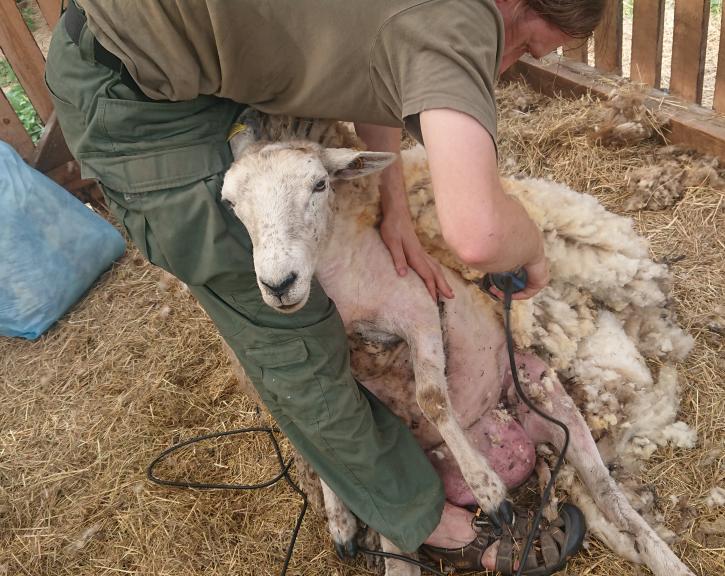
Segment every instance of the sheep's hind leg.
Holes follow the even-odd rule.
[[[357,553],[357,544],[356,539],[358,527],[357,519],[337,495],[321,480],[322,491],[324,500],[325,510],[327,515],[329,530],[335,546],[338,556],[342,559],[355,557]]]
[[[545,364],[539,359],[530,355],[518,355],[517,362],[520,372],[528,373],[530,379],[529,390],[542,410],[566,425],[570,432],[570,442],[567,453],[567,459],[574,467],[593,498],[600,513],[619,530],[624,541],[633,541],[632,557],[638,556],[658,576],[694,576],[692,572],[679,560],[668,546],[632,507],[609,473],[601,458],[586,422],[571,398],[555,376],[549,375]],[[520,401],[512,384],[511,375],[507,372],[504,382],[509,384],[508,397],[512,403],[517,402],[519,420],[534,442],[549,442],[559,450],[563,448],[564,434],[559,427],[541,418]]]

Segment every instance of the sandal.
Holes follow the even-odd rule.
[[[487,516],[479,510],[473,520],[472,525],[477,534],[476,538],[466,546],[456,549],[441,548],[423,544],[419,550],[433,561],[458,570],[485,570],[481,563],[483,552],[497,540],[500,540],[496,558],[495,571],[504,576],[514,575],[515,556],[522,551],[532,526],[533,516],[525,510],[516,510],[512,513],[510,503],[504,502],[496,515]],[[581,512],[576,506],[566,503],[560,506],[558,517],[551,523],[543,521],[537,537],[525,560],[522,576],[546,576],[556,573],[565,566],[569,558],[581,549],[586,530],[585,520]]]

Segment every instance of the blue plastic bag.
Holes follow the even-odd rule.
[[[25,163],[12,147],[0,140],[0,335],[36,339],[63,315],[87,290],[103,271],[126,250],[124,240],[116,229],[57,184]]]

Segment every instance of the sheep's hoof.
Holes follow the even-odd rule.
[[[347,560],[352,559],[356,557],[358,552],[358,548],[357,543],[354,538],[343,543],[335,541],[334,543],[337,555],[342,560]]]

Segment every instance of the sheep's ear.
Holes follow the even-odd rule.
[[[228,140],[233,156],[235,160],[239,159],[244,153],[248,146],[256,141],[254,131],[248,127],[242,124],[235,124],[233,127]]]
[[[228,136],[228,140],[235,160],[242,156],[245,152],[248,146],[260,139],[261,126],[263,121],[261,113],[252,107],[246,107],[235,124],[233,124]]]
[[[381,171],[397,159],[397,155],[393,153],[360,151],[340,148],[328,148],[323,151],[322,160],[324,165],[333,180],[348,180],[357,178]]]

